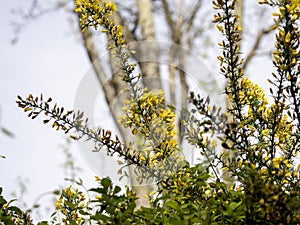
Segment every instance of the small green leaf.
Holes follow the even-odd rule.
[[[38,225],[48,225],[48,222],[46,221],[42,221],[37,224]]]
[[[180,208],[178,203],[177,202],[173,200],[170,200],[166,202],[165,205],[165,206],[170,207],[177,210]]]
[[[75,205],[71,202],[69,201],[65,201],[65,204],[71,208],[72,209],[74,209]]]
[[[91,215],[89,213],[82,210],[79,210],[79,213],[82,215],[86,216],[87,215]]]
[[[53,193],[55,195],[60,195],[60,190],[54,190]]]
[[[116,186],[114,190],[114,194],[116,194],[120,192],[121,190],[122,189],[118,186]]]
[[[9,208],[8,206],[8,209],[17,213],[17,214],[21,214],[22,213],[21,209],[17,208],[19,207],[14,206],[10,206]]]
[[[4,196],[0,196],[0,205],[6,204],[8,202],[2,197]],[[2,192],[2,187],[1,189],[1,194]]]
[[[101,185],[103,186],[106,191],[111,184],[111,180],[108,178],[103,178],[101,181]]]
[[[91,219],[98,221],[108,221],[109,219],[109,217],[104,215],[105,214],[103,214],[99,212],[98,212],[93,216],[91,216]]]

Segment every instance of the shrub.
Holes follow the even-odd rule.
[[[113,45],[108,48],[118,60],[118,66],[123,72],[122,78],[127,85],[124,115],[120,122],[141,140],[135,143],[123,143],[117,136],[113,136],[110,131],[101,128],[91,129],[82,112],[67,111],[53,103],[51,98],[44,100],[42,96],[36,97],[30,95],[26,98],[18,97],[17,104],[33,119],[43,113],[46,117],[44,123],[52,123],[52,127],[69,134],[72,139],[84,139],[95,142],[95,150],[106,150],[109,155],[117,155],[125,160],[127,165],[135,165],[140,181],[154,179],[156,190],[148,196],[150,207],[136,208],[137,195],[128,187],[122,192],[120,187],[114,185],[109,178],[96,178],[98,185],[88,191],[95,193],[94,197],[88,198],[76,188],[68,187],[63,191],[56,204],[57,213],[53,215],[53,223],[59,223],[58,218],[65,224],[82,224],[86,221],[99,224],[252,224],[300,224],[299,166],[296,159],[299,149],[300,108],[299,81],[299,48],[300,44],[299,21],[300,1],[286,0],[263,0],[259,2],[274,7],[278,12],[273,13],[276,32],[276,40],[273,53],[273,63],[274,69],[270,99],[266,97],[264,91],[246,76],[242,68],[243,60],[240,56],[240,33],[241,27],[237,25],[238,18],[234,11],[236,0],[217,0],[213,2],[216,13],[214,21],[225,39],[219,43],[222,53],[219,57],[221,74],[226,78],[227,84],[224,91],[230,103],[225,112],[215,106],[211,106],[208,98],[204,98],[192,92],[189,98],[194,108],[187,112],[184,124],[186,128],[184,136],[206,159],[193,166],[180,156],[174,125],[175,114],[173,107],[167,105],[163,91],[152,91],[139,85],[139,76],[134,73],[135,65],[129,62],[130,56],[120,25],[116,25],[112,17],[116,7],[113,3],[99,0],[75,0],[75,11],[81,14],[81,24],[83,32],[89,25],[97,28],[101,26]],[[1,207],[0,216],[1,221],[6,224],[14,223],[27,224],[31,223],[26,214],[11,205],[1,195],[0,202]],[[228,172],[233,181],[230,185],[223,179],[221,171]]]

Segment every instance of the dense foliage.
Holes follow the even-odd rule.
[[[213,0],[216,13],[214,20],[218,29],[224,35],[224,40],[219,43],[222,53],[218,58],[220,62],[220,73],[228,80],[224,91],[230,103],[225,112],[210,104],[209,98],[205,98],[193,93],[189,94],[193,109],[185,114],[185,137],[205,159],[193,167],[181,156],[174,127],[175,114],[174,107],[167,105],[163,91],[152,91],[140,85],[140,75],[134,74],[135,65],[130,62],[130,52],[127,48],[121,25],[116,25],[112,16],[117,7],[114,3],[103,0],[75,0],[75,11],[81,15],[81,24],[83,32],[91,25],[97,29],[101,26],[104,32],[114,45],[107,48],[118,60],[118,66],[123,72],[122,78],[128,85],[123,115],[120,122],[136,136],[138,141],[134,143],[123,143],[107,129],[91,129],[82,112],[67,111],[53,103],[51,98],[46,100],[30,95],[26,98],[18,97],[17,104],[33,119],[44,113],[46,117],[44,123],[52,122],[52,127],[69,134],[75,140],[83,139],[95,142],[95,150],[101,151],[105,150],[111,155],[115,154],[124,159],[125,165],[135,165],[140,181],[150,179],[155,182],[155,191],[148,196],[150,207],[136,208],[134,192],[128,186],[124,192],[109,179],[96,177],[97,186],[89,190],[92,194],[88,197],[75,187],[68,187],[63,190],[56,204],[57,212],[52,215],[54,224],[95,224],[250,224],[300,224],[300,195],[299,166],[296,159],[300,149],[300,94],[299,89],[300,51],[300,34],[299,30],[300,4],[298,0],[262,0],[258,2],[274,7],[274,27],[277,31],[273,54],[274,73],[271,81],[271,98],[266,97],[263,90],[245,75],[242,68],[243,60],[240,56],[240,32],[242,28],[238,26],[234,0]],[[6,224],[31,224],[30,216],[0,196],[0,221]],[[222,179],[222,171],[228,172],[233,182],[229,183]]]

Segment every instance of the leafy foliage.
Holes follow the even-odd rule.
[[[19,208],[15,206],[12,205],[12,202],[16,200],[12,200],[8,202],[3,196],[2,193],[2,188],[0,188],[0,221],[5,224],[9,225],[18,224],[28,224],[28,225],[32,224],[32,221],[29,214],[25,212],[24,212]]]
[[[130,56],[120,26],[115,24],[111,14],[117,9],[113,3],[99,0],[75,0],[75,11],[81,14],[81,24],[83,31],[89,26],[97,28],[102,25],[103,31],[114,44],[107,49],[119,60],[118,65],[123,71],[122,79],[128,86],[124,110],[121,123],[139,139],[134,143],[122,143],[117,136],[113,137],[110,131],[100,128],[95,130],[90,127],[82,112],[66,111],[55,104],[51,106],[52,98],[44,101],[42,96],[34,98],[31,94],[26,98],[18,97],[17,104],[33,119],[43,113],[46,117],[44,123],[52,122],[52,127],[58,130],[62,130],[75,140],[82,139],[94,142],[96,152],[105,149],[110,156],[116,154],[124,159],[127,165],[136,165],[140,181],[153,177],[157,189],[147,197],[151,207],[136,208],[136,195],[128,186],[124,192],[109,179],[96,177],[98,186],[89,190],[93,197],[87,196],[77,189],[70,186],[63,191],[56,204],[57,212],[53,214],[53,223],[60,224],[59,217],[64,224],[82,224],[86,222],[100,224],[270,224],[300,224],[299,166],[296,159],[299,152],[300,104],[299,84],[300,34],[299,29],[300,5],[298,1],[288,0],[263,0],[258,2],[275,7],[280,11],[273,13],[275,24],[273,28],[277,30],[273,61],[274,68],[273,79],[269,82],[274,86],[270,89],[272,100],[267,99],[262,89],[246,77],[242,68],[243,60],[240,56],[240,39],[239,32],[242,28],[238,26],[234,0],[213,0],[216,13],[214,20],[218,29],[224,35],[224,40],[219,43],[222,53],[218,58],[220,62],[220,72],[228,81],[224,92],[231,103],[224,114],[221,109],[210,105],[209,99],[191,93],[190,101],[194,107],[188,114],[184,123],[186,127],[185,137],[204,157],[206,161],[192,166],[180,156],[174,125],[175,114],[174,109],[166,104],[163,91],[153,92],[139,85],[139,75],[134,75],[135,64],[129,63]],[[29,215],[12,206],[0,195],[0,221],[6,224],[32,224]],[[235,182],[230,186],[222,180],[222,171],[229,171]],[[220,146],[227,151],[220,152]]]

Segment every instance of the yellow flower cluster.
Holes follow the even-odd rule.
[[[274,118],[275,106],[273,105],[266,108],[262,111],[253,113],[244,120],[241,124],[246,124],[244,127],[249,131],[248,134],[251,139],[251,144],[248,150],[248,160],[243,162],[238,160],[237,167],[243,170],[249,168],[254,171],[258,171],[260,174],[263,181],[268,182],[275,182],[285,184],[289,183],[288,179],[298,179],[298,173],[293,165],[293,158],[297,156],[297,151],[293,150],[298,140],[294,135],[293,137],[294,127],[292,124],[292,120],[285,114],[280,117],[277,122],[276,127],[262,129],[258,126],[264,126],[261,124],[257,124],[262,122],[266,124],[271,123],[273,118]],[[254,118],[259,118],[263,121],[258,120]],[[256,166],[260,164],[260,168]],[[252,122],[253,125],[248,124]]]
[[[69,221],[76,221],[76,224],[81,225],[79,224],[84,224],[84,220],[82,216],[80,215],[79,211],[83,209],[85,206],[85,202],[84,204],[85,199],[85,195],[77,189],[72,189],[72,187],[70,186],[63,190],[61,195],[57,201],[55,205],[57,210],[64,216],[62,220],[65,224],[69,224]]]
[[[198,166],[191,168],[184,168],[180,169],[170,177],[166,180],[160,183],[159,188],[157,192],[160,193],[167,193],[170,199],[176,199],[179,204],[184,204],[190,202],[197,204],[203,205],[203,202],[206,201],[215,195],[214,188],[212,188],[213,184],[211,185],[207,184],[207,179],[211,178],[211,176],[204,172],[202,168]],[[177,198],[178,195],[181,198]],[[151,200],[151,195],[150,198]]]
[[[178,144],[175,138],[176,132],[174,124],[175,114],[170,108],[166,108],[164,91],[160,90],[158,92],[148,91],[144,89],[142,94],[137,99],[133,98],[126,100],[123,109],[125,113],[121,118],[121,122],[125,127],[129,127],[134,135],[138,136],[137,146],[143,150],[143,154],[140,158],[140,160],[145,162],[152,170],[155,166],[158,169],[163,169],[165,161],[168,157],[176,155]]]
[[[100,26],[105,27],[101,32],[107,33],[110,38],[116,43],[116,46],[120,46],[124,44],[125,40],[123,37],[122,27],[120,25],[116,25],[114,21],[111,18],[112,15],[117,9],[116,5],[112,2],[108,2],[105,0],[75,0],[75,12],[80,13],[81,16],[80,21],[83,33],[89,26],[93,26],[96,30]]]
[[[137,77],[132,75],[133,70],[134,70],[136,65],[128,62],[131,54],[127,47],[121,25],[117,25],[112,17],[117,8],[113,2],[108,2],[105,0],[75,0],[75,12],[80,13],[80,22],[83,32],[90,26],[94,27],[96,30],[99,26],[103,27],[102,32],[106,34],[109,40],[114,41],[106,48],[111,52],[112,56],[119,59],[115,65],[123,70],[122,79],[129,85],[131,90],[135,90],[135,82],[132,81]]]
[[[108,47],[114,57],[119,59],[117,66],[123,70],[122,78],[129,86],[128,90],[131,92],[130,98],[125,102],[126,106],[123,108],[125,115],[121,117],[121,123],[126,127],[130,127],[133,134],[137,136],[139,140],[135,143],[137,147],[144,150],[141,154],[139,152],[139,159],[143,165],[148,165],[150,168],[159,167],[163,168],[166,160],[169,156],[174,155],[178,147],[178,143],[174,138],[176,134],[174,127],[175,112],[165,106],[165,97],[162,89],[156,93],[147,90],[140,87],[137,83],[139,76],[134,76],[132,73],[135,68],[135,64],[128,63],[130,53],[127,48],[121,26],[116,24],[111,16],[116,9],[116,4],[102,0],[75,0],[75,12],[80,13],[80,21],[83,32],[87,27],[92,26],[96,29],[100,26],[104,28],[102,32],[106,33],[109,39],[113,40],[114,44]]]
[[[174,125],[175,113],[169,108],[165,108],[165,97],[164,93],[161,89],[156,93],[152,91],[145,90],[141,96],[137,99],[132,99],[125,101],[126,106],[123,107],[123,111],[127,114],[122,116],[121,120],[122,124],[126,127],[130,127],[133,134],[139,134],[145,137],[149,137],[172,138],[177,134],[174,130]]]
[[[267,129],[262,130],[261,135],[262,136],[268,137],[273,136],[274,143],[277,147],[280,152],[287,153],[290,155],[293,153],[289,152],[291,150],[296,143],[298,141],[293,136],[294,128],[295,128],[290,117],[286,114],[283,115],[277,119],[276,128],[271,130]],[[274,112],[276,112],[276,106],[273,104],[272,106],[267,108],[263,111],[262,112],[262,117],[264,121],[269,122],[275,117]]]
[[[266,111],[270,113],[270,109],[268,107],[268,101],[264,94],[264,90],[260,88],[257,84],[253,83],[248,77],[243,77],[240,81],[240,85],[238,95],[238,101],[241,106],[243,110],[243,114],[242,119],[239,124],[239,128],[243,129],[246,132],[247,136],[254,136],[256,133],[256,129],[255,125],[257,117],[266,117],[266,121],[268,121],[269,114],[266,116]],[[260,133],[263,135],[268,135],[268,129],[263,129]]]
[[[75,0],[75,12],[80,13],[86,13],[88,10],[89,9],[92,11],[105,13],[106,12],[113,12],[117,9],[115,4],[111,2],[108,2],[108,3],[104,0],[105,1],[95,0]]]
[[[245,107],[243,119],[238,126],[238,129],[243,129],[250,141],[247,151],[247,161],[238,161],[236,166],[242,170],[249,169],[260,172],[262,179],[266,182],[276,182],[284,184],[288,183],[288,179],[297,179],[298,174],[294,169],[292,158],[298,154],[293,149],[297,142],[297,138],[293,135],[295,128],[290,117],[286,113],[278,114],[278,106],[274,102],[270,107],[263,91],[257,84],[253,84],[247,77],[243,77],[240,82],[239,102]],[[274,123],[275,127],[270,126]],[[260,168],[256,167],[260,164]]]
[[[260,109],[258,110],[262,111],[264,110],[268,103],[266,96],[265,98],[264,90],[260,88],[257,84],[255,84],[247,77],[243,77],[241,80],[240,87],[241,85],[241,90],[239,93],[239,100],[241,104],[246,105],[259,105],[260,107]]]
[[[297,45],[299,48],[299,28],[300,8],[300,4],[298,0],[286,1],[281,0],[279,3],[279,12],[275,12],[273,13],[275,24],[274,28],[278,27],[278,31],[276,37],[277,45],[276,43],[276,48],[273,52],[274,63],[279,69],[283,70],[297,66],[299,63],[299,57],[300,59],[299,52]],[[289,51],[288,57],[285,55],[288,49],[288,53]],[[287,26],[293,26],[293,29],[286,27]],[[281,22],[287,20],[289,22]],[[279,44],[284,42],[284,45]],[[287,78],[290,79],[290,77]]]
[[[267,182],[275,181],[279,183],[285,184],[289,183],[288,179],[298,179],[298,173],[293,167],[289,159],[286,159],[282,156],[278,157],[276,157],[271,160],[270,158],[266,157],[267,161],[266,165],[268,165],[268,168],[266,167],[261,168],[260,171],[261,179]]]

